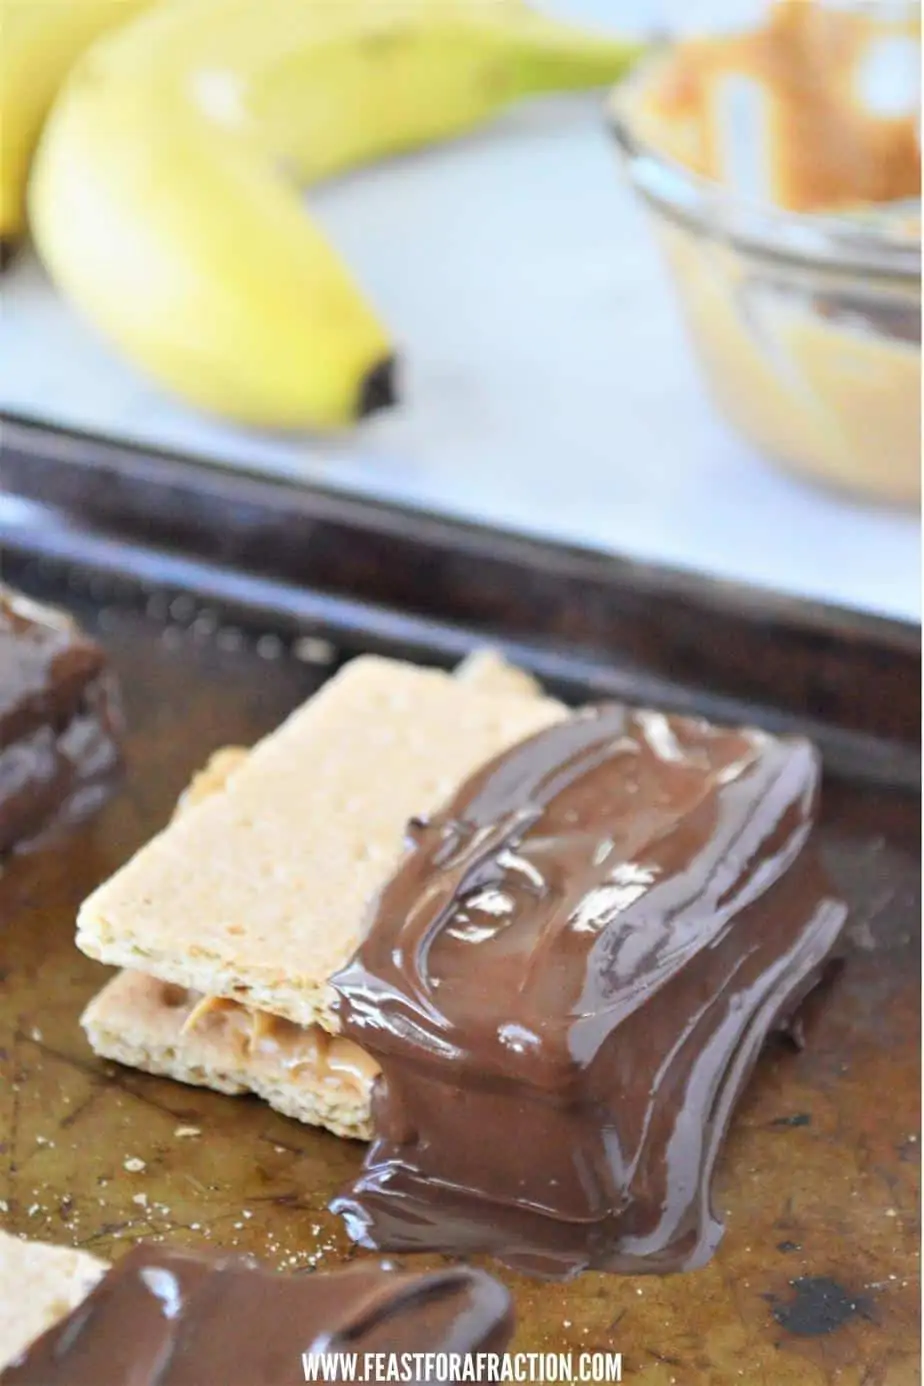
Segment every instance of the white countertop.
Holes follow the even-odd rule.
[[[918,518],[834,497],[774,470],[726,428],[705,396],[642,212],[622,180],[595,101],[578,100],[532,108],[478,139],[359,174],[312,194],[311,203],[399,338],[407,364],[405,404],[336,442],[251,434],[196,415],[157,392],[106,348],[54,293],[29,254],[4,277],[0,338],[0,407],[44,416],[58,423],[107,433],[562,540],[907,619],[920,617],[920,547]]]

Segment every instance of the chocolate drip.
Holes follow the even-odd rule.
[[[478,772],[432,821],[414,823],[409,851],[375,906],[370,929],[355,958],[334,980],[344,1032],[382,1065],[372,1107],[376,1137],[358,1182],[333,1204],[362,1245],[393,1249],[488,1250],[529,1273],[562,1277],[587,1267],[636,1271],[685,1269],[708,1259],[722,1234],[709,1197],[712,1168],[733,1108],[769,1031],[786,1022],[819,975],[846,917],[807,844],[816,807],[820,763],[810,743],[606,705],[573,716],[504,753]]]
[[[119,762],[120,713],[117,690],[100,647],[84,636],[69,618],[0,587],[0,854],[25,843],[55,823],[72,821],[93,810],[104,796]]]
[[[384,1263],[372,1262],[332,1274],[276,1275],[240,1257],[216,1258],[138,1246],[117,1264],[72,1314],[41,1337],[0,1376],[2,1386],[210,1386],[292,1386],[305,1380],[302,1355],[325,1352],[465,1353],[503,1350],[512,1332],[512,1306],[506,1290],[483,1272],[458,1268],[430,1274],[402,1273]]]

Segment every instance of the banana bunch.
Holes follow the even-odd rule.
[[[28,209],[36,245],[54,280],[102,332],[151,377],[195,406],[251,425],[322,429],[340,428],[395,399],[395,351],[389,332],[300,200],[300,188],[344,170],[460,135],[480,125],[510,102],[533,93],[603,86],[620,77],[639,52],[638,44],[599,37],[539,15],[515,0],[165,0],[92,46],[74,68],[47,122],[33,168]]]
[[[132,17],[153,0],[67,0],[62,5],[44,0],[0,0],[0,244],[10,249],[25,230],[26,188],[30,163],[47,112],[70,67],[89,44],[101,34]]]

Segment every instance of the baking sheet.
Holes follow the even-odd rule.
[[[87,573],[49,561],[7,560],[6,575],[40,596],[64,601],[108,644],[125,684],[130,732],[125,786],[101,816],[57,848],[10,861],[0,881],[0,1223],[17,1231],[115,1256],[137,1237],[167,1238],[180,1245],[248,1249],[284,1269],[324,1269],[353,1254],[326,1200],[359,1166],[361,1149],[273,1114],[256,1100],[227,1098],[101,1063],[87,1050],[76,1017],[107,974],[73,947],[73,921],[79,901],[163,823],[192,771],[221,743],[248,743],[273,726],[363,639],[331,628],[328,650],[276,631],[268,615],[258,628],[230,622],[216,605],[204,615],[192,596],[136,587],[128,555],[124,574]],[[585,1275],[569,1285],[542,1285],[500,1272],[517,1296],[517,1350],[622,1351],[625,1381],[647,1386],[910,1386],[919,1381],[918,1157],[919,1153],[919,824],[917,795],[830,779],[826,789],[821,842],[833,874],[852,905],[849,957],[807,1014],[807,1048],[800,1053],[780,1043],[768,1047],[736,1118],[719,1171],[716,1197],[729,1228],[714,1262],[697,1273],[662,1278]]]
[[[405,404],[336,442],[252,433],[196,415],[161,394],[115,356],[52,290],[29,254],[4,277],[0,334],[0,408],[36,415],[57,423],[199,455],[221,466],[244,466],[574,544],[913,621],[920,618],[919,519],[822,491],[772,468],[724,426],[704,392],[642,212],[620,175],[597,99],[539,105],[475,139],[358,174],[313,193],[310,204],[398,336],[406,363]],[[630,0],[615,7],[584,1],[582,13],[641,27],[659,7]]]

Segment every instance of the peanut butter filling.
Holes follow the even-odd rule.
[[[164,988],[163,1001],[172,1008],[186,1008],[181,1034],[218,1030],[231,1037],[248,1057],[262,1056],[276,1061],[281,1071],[290,1076],[304,1076],[320,1083],[331,1081],[350,1083],[361,1095],[367,1093],[379,1072],[379,1065],[352,1041],[329,1033],[318,1025],[304,1026],[230,999],[207,995],[168,983]]]
[[[721,188],[728,197],[712,203],[701,228],[659,213],[656,226],[707,381],[724,414],[765,456],[838,487],[905,505],[916,503],[920,493],[920,284],[909,271],[879,277],[815,251],[831,233],[805,227],[780,255],[736,241],[732,218],[746,208],[830,216],[842,236],[851,231],[887,246],[912,249],[920,229],[920,13],[909,3],[860,6],[816,0],[776,0],[763,27],[736,34],[697,36],[677,42],[641,74],[620,107],[645,148]],[[778,221],[792,233],[799,217]],[[792,245],[815,247],[793,258]]]
[[[912,109],[894,114],[870,97],[868,76],[880,45],[919,41],[920,19],[879,11],[839,8],[803,0],[776,0],[764,28],[744,33],[696,38],[675,44],[643,95],[638,114],[640,126],[656,149],[702,176],[734,185],[733,137],[741,133],[744,97],[758,117],[762,134],[756,156],[763,165],[763,199],[794,211],[828,211],[919,197],[921,184],[917,101]]]

